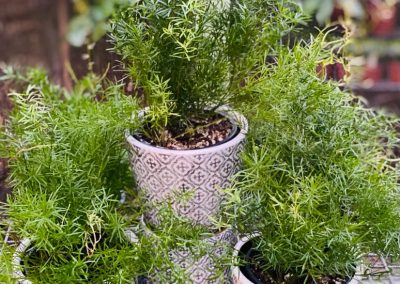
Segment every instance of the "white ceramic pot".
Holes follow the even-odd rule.
[[[221,276],[221,269],[216,267],[215,262],[216,259],[226,258],[231,251],[231,249],[238,241],[236,236],[230,228],[205,239],[201,240],[208,249],[206,254],[200,256],[196,254],[196,257],[189,248],[183,246],[175,249],[169,252],[170,260],[175,264],[177,269],[182,270],[192,284],[220,284],[231,283],[230,268],[225,269],[223,274]],[[139,230],[136,228],[126,230],[125,234],[132,243],[138,243],[139,240],[136,234]],[[154,283],[165,283],[165,280],[160,280],[168,277],[171,272],[171,268],[161,276],[161,271],[152,276]],[[146,236],[152,237],[155,233],[148,227],[146,225],[143,218],[141,218],[141,231]]]
[[[245,135],[248,129],[247,120],[241,115],[225,108],[219,109],[219,113],[229,118],[233,124],[238,125],[239,129],[238,133],[227,142],[206,148],[191,150],[174,150],[157,147],[142,142],[131,135],[127,135],[127,140],[130,146],[131,162],[138,189],[143,192],[146,200],[151,205],[145,215],[146,221],[156,225],[159,223],[157,218],[161,206],[169,203],[176,214],[189,219],[195,224],[211,226],[210,217],[216,217],[220,209],[220,204],[224,197],[220,189],[230,187],[230,179],[241,167],[240,157],[244,144]],[[176,197],[190,195],[189,199],[183,201]]]
[[[247,278],[241,271],[240,267],[236,266],[233,266],[231,270],[231,275],[233,284],[255,284]],[[233,258],[234,256],[235,260],[238,256],[241,249],[247,242],[253,238],[258,236],[258,234],[254,234],[250,236],[246,236],[240,239],[239,240],[236,244],[234,248]]]
[[[13,256],[13,276],[16,280],[16,283],[21,284],[32,284],[32,282],[26,279],[21,266],[21,258],[29,247],[31,243],[30,239],[27,238],[22,240],[16,249],[16,250]]]

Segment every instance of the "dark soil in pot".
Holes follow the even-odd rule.
[[[318,279],[306,279],[306,277],[297,278],[289,271],[282,276],[273,271],[266,272],[262,270],[263,264],[262,256],[260,252],[253,247],[254,241],[250,240],[245,244],[242,247],[239,252],[239,257],[247,262],[244,265],[240,267],[240,270],[246,278],[256,284],[345,284],[349,283],[351,279],[348,277],[332,276],[328,276],[322,277]]]
[[[215,114],[206,118],[192,119],[189,121],[190,127],[183,130],[177,129],[167,129],[162,140],[164,141],[164,145],[158,145],[143,134],[135,133],[133,136],[140,141],[144,143],[147,143],[153,146],[161,146],[165,148],[176,150],[188,150],[199,149],[218,145],[226,142],[233,138],[241,130],[227,118],[220,114]],[[146,127],[151,129],[151,126]]]

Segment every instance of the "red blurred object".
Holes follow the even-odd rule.
[[[364,80],[370,80],[374,82],[377,82],[382,80],[383,75],[383,71],[384,69],[382,64],[381,63],[378,63],[374,64],[368,64],[365,66],[364,73]]]
[[[371,30],[371,35],[383,36],[391,34],[394,30],[396,25],[396,20],[397,10],[395,5],[390,5],[381,0],[369,0],[367,3],[367,9],[370,16]]]
[[[335,79],[339,81],[339,80],[343,80],[345,75],[345,69],[342,63],[336,63],[335,66],[335,77],[336,77]]]
[[[392,60],[388,65],[389,80],[395,82],[400,82],[400,60]]]
[[[334,22],[338,21],[342,18],[344,18],[344,10],[340,7],[337,5],[335,5],[335,7],[332,13],[331,17],[331,21]]]
[[[332,63],[334,64],[329,64],[325,65],[319,64],[316,69],[316,71],[320,78],[327,80],[334,80],[339,81],[343,79],[344,79],[345,74],[345,70],[343,64],[339,63]]]
[[[335,74],[334,69],[334,64],[328,64],[324,66],[325,72],[325,79],[328,80],[334,79]]]

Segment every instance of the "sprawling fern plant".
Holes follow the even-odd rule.
[[[248,89],[248,95],[257,107],[252,107],[245,103],[251,127],[250,141],[244,157],[244,169],[231,193],[232,197],[228,212],[239,229],[244,234],[259,233],[260,237],[254,241],[259,253],[259,268],[267,274],[276,276],[278,283],[303,283],[306,278],[309,284],[321,277],[329,275],[352,276],[355,266],[361,255],[371,252],[398,255],[400,251],[398,242],[400,238],[400,198],[398,188],[398,165],[393,163],[391,150],[398,141],[394,126],[398,124],[398,118],[384,115],[365,107],[359,99],[348,93],[341,91],[335,83],[321,80],[315,71],[320,61],[326,59],[328,47],[319,37],[308,46],[297,45],[291,50],[282,50],[275,64],[266,66],[263,78]]]
[[[0,156],[9,158],[10,174],[10,183],[13,187],[13,195],[0,208],[7,218],[1,220],[3,226],[10,226],[14,241],[24,238],[31,238],[32,244],[25,256],[23,269],[29,279],[36,283],[70,283],[84,281],[94,283],[120,283],[130,280],[136,275],[138,267],[132,259],[139,247],[128,244],[124,232],[126,222],[118,211],[120,191],[132,188],[132,182],[125,145],[124,131],[126,126],[135,127],[131,114],[137,111],[137,105],[134,98],[123,95],[121,86],[112,84],[107,87],[97,76],[89,75],[77,83],[73,92],[67,93],[49,82],[45,74],[36,70],[31,70],[26,74],[10,74],[9,78],[15,78],[28,87],[22,92],[14,92],[10,94],[14,104],[13,112],[8,123],[0,132]],[[12,283],[11,255],[15,250],[1,243],[3,254],[0,254],[0,282]]]

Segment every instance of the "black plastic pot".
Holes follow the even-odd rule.
[[[244,242],[239,249],[236,245],[235,249],[238,249],[237,256],[238,256],[247,263],[239,267],[240,273],[240,278],[234,273],[233,277],[234,279],[234,283],[247,283],[262,284],[266,284],[260,278],[254,270],[253,265],[255,261],[261,254],[254,246],[254,239],[246,238],[245,244]],[[344,277],[345,280],[342,281],[341,284],[349,284],[353,277]],[[305,283],[306,277],[299,279],[294,284],[301,284]],[[274,273],[272,272],[269,274],[274,278]],[[257,236],[254,237],[257,238]]]

